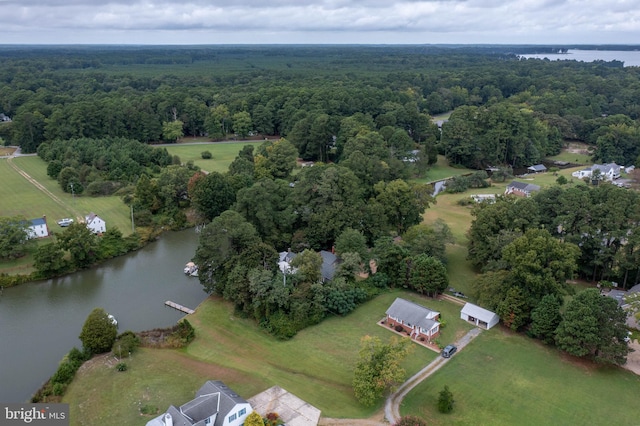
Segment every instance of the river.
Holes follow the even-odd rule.
[[[163,302],[170,300],[193,309],[207,297],[197,278],[186,276],[183,272],[184,265],[193,255],[197,246],[198,233],[192,230],[166,233],[157,241],[136,252],[109,261],[94,269],[79,272],[62,278],[36,283],[30,283],[11,288],[5,288],[0,297],[0,402],[25,402],[56,371],[59,361],[73,347],[82,348],[78,338],[85,320],[94,308],[101,307],[117,318],[120,333],[126,330],[140,331],[174,325],[184,315],[180,312],[165,306]]]
[[[640,51],[591,50],[569,49],[567,53],[562,54],[558,53],[530,54],[519,55],[525,58],[533,58],[555,60],[573,60],[587,62],[591,62],[599,60],[607,61],[611,61],[615,60],[624,62],[624,67],[635,66],[640,66]]]

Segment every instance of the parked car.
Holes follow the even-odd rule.
[[[73,219],[69,218],[65,218],[63,219],[62,219],[57,222],[59,226],[63,227],[67,227],[74,222]]]
[[[442,351],[441,355],[445,358],[449,358],[457,351],[457,347],[454,345],[447,345]]]
[[[466,298],[466,295],[464,293],[460,292],[454,292],[453,295],[454,296],[461,298]]]

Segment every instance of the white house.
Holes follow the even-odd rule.
[[[196,398],[178,407],[172,406],[163,414],[146,423],[146,426],[203,426],[207,425],[216,426],[242,426],[246,418],[253,410],[249,403],[220,381],[208,381],[196,392]]]
[[[27,230],[29,239],[38,238],[43,238],[49,236],[49,232],[46,220],[46,216],[41,218],[31,219],[28,223],[28,228]]]
[[[98,234],[106,232],[106,222],[94,213],[92,213],[85,217],[85,221],[87,228],[91,230],[93,233]]]
[[[572,173],[572,176],[581,179],[586,178],[590,178],[595,170],[599,170],[603,180],[611,181],[619,178],[621,172],[622,166],[620,166],[615,163],[610,163],[608,164],[601,165],[599,164],[595,164],[590,167]]]
[[[461,311],[461,319],[472,323],[479,327],[486,329],[489,329],[498,324],[499,318],[497,314],[493,312],[471,303],[466,303],[463,307]]]

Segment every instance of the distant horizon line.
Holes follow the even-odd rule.
[[[566,48],[573,47],[636,47],[640,48],[640,43],[604,43],[600,44],[596,43],[313,43],[308,43],[0,43],[0,47],[17,47],[34,46],[38,47],[75,46],[79,47],[94,46],[139,47],[164,47],[168,46],[172,47],[189,46],[198,47],[221,46],[481,46],[499,46],[503,47],[514,46],[557,47],[562,47]]]

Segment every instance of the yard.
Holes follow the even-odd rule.
[[[381,409],[382,401],[376,407],[364,408],[355,400],[351,388],[354,366],[358,356],[359,340],[365,335],[377,336],[384,342],[397,335],[377,324],[396,297],[403,297],[439,311],[447,322],[441,338],[443,343],[453,341],[455,337],[464,334],[471,326],[459,319],[460,307],[446,302],[436,301],[406,292],[395,291],[381,296],[363,305],[346,317],[335,317],[302,331],[290,341],[279,341],[261,331],[254,322],[235,316],[229,304],[216,298],[206,300],[189,319],[196,329],[198,338],[187,348],[182,350],[165,350],[146,349],[134,354],[127,362],[130,368],[127,372],[117,372],[113,367],[115,363],[103,357],[96,358],[82,369],[70,387],[63,401],[71,403],[72,424],[99,424],[107,425],[142,424],[150,418],[141,418],[139,412],[141,405],[152,405],[164,411],[170,404],[180,404],[192,399],[195,392],[206,379],[219,379],[224,381],[242,396],[248,398],[274,385],[280,386],[322,410],[323,417],[354,418],[368,418]],[[415,373],[436,357],[437,353],[416,344],[415,349],[404,364],[409,376]]]
[[[640,377],[626,370],[616,367],[599,366],[570,357],[525,336],[508,332],[500,326],[483,333],[450,361],[446,368],[440,370],[409,393],[403,402],[401,409],[403,415],[417,415],[427,420],[429,424],[488,425],[534,425],[553,424],[557,425],[600,424],[633,425],[638,424],[637,391],[640,385]],[[450,387],[455,400],[454,411],[450,414],[440,414],[436,408],[438,394],[446,385]]]

